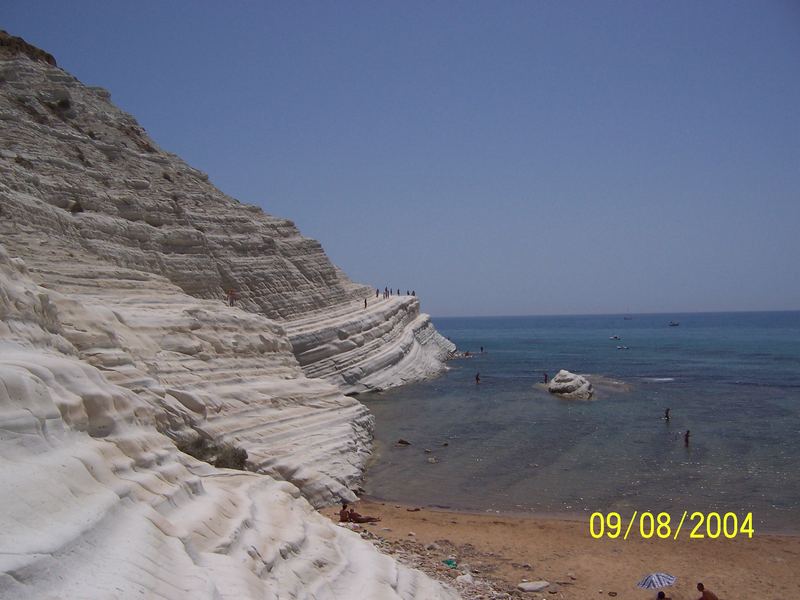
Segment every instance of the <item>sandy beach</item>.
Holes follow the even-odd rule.
[[[399,555],[401,559],[443,580],[453,582],[467,564],[476,582],[487,581],[492,587],[458,585],[467,598],[502,598],[497,592],[507,592],[511,597],[577,599],[612,597],[635,600],[655,598],[657,592],[638,589],[635,585],[643,576],[655,571],[667,572],[678,577],[677,585],[665,590],[673,600],[697,599],[696,583],[700,581],[723,600],[743,598],[786,598],[796,596],[800,588],[797,570],[800,566],[800,535],[756,535],[751,539],[719,540],[645,540],[631,537],[627,540],[596,540],[590,537],[587,522],[550,518],[468,513],[404,506],[388,501],[370,499],[359,502],[355,507],[359,513],[381,517],[381,523],[361,526],[378,538],[377,543],[385,550]],[[542,592],[518,592],[515,586],[524,580],[531,581],[545,580],[555,585]],[[455,556],[459,567],[453,570],[441,563],[450,556]],[[331,518],[338,521],[337,509],[331,508],[322,511]]]

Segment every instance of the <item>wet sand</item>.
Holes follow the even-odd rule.
[[[381,523],[361,527],[377,537],[376,543],[388,552],[400,555],[401,559],[451,584],[467,564],[477,583],[457,585],[465,598],[502,598],[506,592],[512,597],[575,600],[615,597],[621,600],[642,600],[656,597],[656,591],[639,589],[634,586],[645,574],[659,571],[678,576],[678,583],[664,591],[674,600],[697,599],[696,582],[701,581],[723,600],[750,598],[778,599],[796,597],[800,591],[800,536],[755,534],[753,538],[706,540],[644,540],[631,535],[628,540],[595,540],[589,535],[588,522],[551,518],[457,512],[425,508],[417,510],[388,501],[364,500],[354,506],[359,513],[381,517]],[[544,591],[524,593],[515,590],[522,580],[534,581],[545,580],[554,585]],[[453,555],[459,564],[459,569],[450,569],[441,562]],[[332,519],[338,520],[337,508],[321,511]]]

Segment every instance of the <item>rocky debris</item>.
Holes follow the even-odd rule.
[[[522,582],[518,584],[517,588],[524,592],[536,592],[544,590],[550,586],[549,582],[543,580],[539,581],[527,582]]]
[[[560,370],[555,377],[551,379],[547,386],[549,392],[553,393],[565,398],[578,399],[591,399],[593,394],[593,388],[591,383],[584,377],[565,370]]]
[[[476,584],[474,578],[471,573],[465,573],[460,575],[455,578],[456,583],[472,585]]]
[[[448,540],[441,540],[425,545],[413,539],[387,540],[369,531],[362,531],[359,535],[373,543],[382,551],[396,558],[400,563],[420,570],[442,583],[455,587],[463,600],[506,600],[521,593],[504,582],[492,578],[491,574],[495,568],[489,560],[489,555],[481,553],[470,544],[457,546]],[[467,558],[472,565],[466,563]],[[482,577],[476,577],[479,572]]]

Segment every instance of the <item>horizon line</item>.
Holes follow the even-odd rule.
[[[436,315],[430,314],[431,318],[513,318],[536,317],[571,317],[628,316],[649,316],[672,315],[691,315],[714,314],[742,314],[765,313],[792,313],[796,312],[800,313],[800,308],[795,309],[773,309],[751,310],[729,310],[707,311],[644,312],[636,313],[631,312],[609,313],[560,313],[538,314],[518,314],[496,315]]]

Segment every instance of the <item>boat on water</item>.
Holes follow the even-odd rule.
[[[670,321],[668,325],[671,327],[676,327],[680,325],[680,323],[676,321]]]

